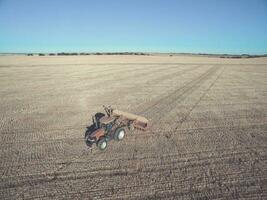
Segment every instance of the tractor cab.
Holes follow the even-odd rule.
[[[105,116],[101,118],[100,117],[99,123],[101,128],[104,128],[106,132],[109,132],[112,128],[116,119],[116,117],[112,116]]]

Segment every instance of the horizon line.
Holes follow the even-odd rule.
[[[85,54],[90,55],[99,53],[102,54],[145,54],[172,54],[199,55],[220,55],[239,56],[267,56],[267,52],[265,53],[258,54],[244,53],[237,53],[239,54],[233,53],[212,53],[200,52],[196,53],[190,52],[169,52],[151,51],[152,52],[146,51],[61,51],[49,52],[45,52],[39,51],[41,52],[0,52],[0,54],[26,54],[24,55],[31,54],[43,54],[47,55],[52,54],[64,54],[68,55],[73,54],[79,54],[77,55]]]

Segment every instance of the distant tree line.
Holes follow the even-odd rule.
[[[61,52],[59,53],[47,53],[49,54],[39,53],[36,55],[41,56],[70,56],[87,55],[149,55],[151,54],[140,52],[104,52],[88,53],[83,53],[85,52],[79,53],[75,53]],[[30,53],[28,54],[26,55],[28,56],[32,56],[35,54]]]
[[[267,57],[267,54],[261,55],[254,55],[244,54],[238,55],[234,55],[222,54],[224,55],[220,56],[220,58],[231,58],[235,59],[246,58],[254,58],[263,57]]]
[[[49,54],[41,53],[36,54],[30,53],[28,53],[27,56],[32,56],[36,55],[41,56],[74,56],[83,55],[81,56],[88,55],[140,55],[145,56],[151,55],[151,54],[140,52],[104,52],[88,53],[84,52],[78,53],[72,52],[74,53],[62,52],[60,53],[47,53]],[[238,55],[228,54],[215,54],[199,53],[195,54],[191,53],[171,53],[173,54],[169,54],[169,56],[180,55],[195,55],[212,57],[227,58],[239,59],[242,58],[250,58],[267,57],[267,54],[259,55],[242,54]]]
[[[63,52],[61,53],[57,53],[57,55],[71,56],[75,55],[73,56],[78,55],[148,55],[150,54],[139,52],[141,53],[137,52],[104,52],[88,53],[69,53]]]

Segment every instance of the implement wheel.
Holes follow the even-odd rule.
[[[126,133],[126,129],[123,127],[119,127],[121,128],[117,128],[114,134],[114,139],[118,141],[122,140],[124,137]]]

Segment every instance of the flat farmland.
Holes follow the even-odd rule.
[[[0,160],[0,199],[180,199],[267,199],[267,58],[239,59],[225,59],[212,57],[152,55],[154,56],[57,56],[53,57],[23,56],[0,56]],[[148,132],[137,131],[132,134],[128,134],[121,142],[111,141],[105,151],[98,150],[96,146],[91,150],[87,149],[84,140],[86,129],[91,123],[91,115],[102,110],[102,105],[110,105],[121,110],[145,116],[151,121],[152,127]]]

